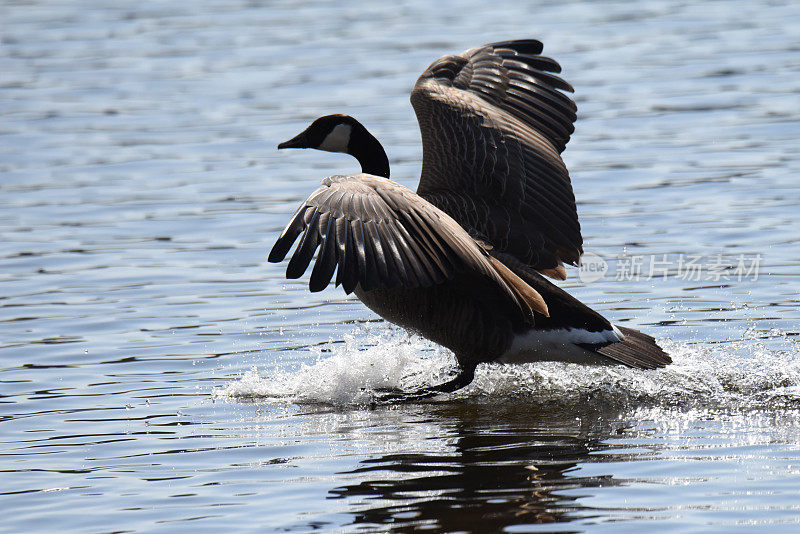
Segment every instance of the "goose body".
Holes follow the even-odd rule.
[[[423,165],[417,192],[389,180],[389,163],[382,145],[358,121],[346,115],[325,115],[278,148],[310,148],[352,154],[361,164],[362,174],[330,176],[301,205],[271,250],[268,261],[281,262],[299,236],[300,240],[287,266],[287,278],[297,278],[304,273],[319,249],[309,282],[310,291],[324,290],[336,274],[335,282],[382,317],[454,351],[462,372],[449,382],[414,392],[416,397],[451,391],[470,383],[477,365],[484,362],[517,363],[548,360],[593,364],[620,364],[646,369],[660,368],[671,361],[650,336],[632,329],[618,327],[543,277],[566,278],[564,263],[576,265],[582,252],[582,239],[569,175],[560,156],[573,130],[576,106],[563,92],[573,89],[554,73],[561,71],[555,60],[541,56],[541,43],[530,39],[489,44],[437,60],[420,76],[410,96],[422,131]]]

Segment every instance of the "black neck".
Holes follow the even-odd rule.
[[[386,153],[379,141],[373,136],[362,126],[352,134],[348,148],[348,153],[355,157],[361,165],[363,173],[389,178],[390,176],[389,162]]]

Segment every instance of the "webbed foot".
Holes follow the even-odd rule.
[[[439,394],[453,392],[466,386],[474,380],[474,367],[469,369],[463,370],[453,379],[435,386],[426,387],[410,391],[404,391],[398,388],[383,388],[376,391],[376,396],[372,403],[372,406],[415,401],[433,397]]]

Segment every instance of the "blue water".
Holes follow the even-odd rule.
[[[195,2],[189,3],[7,2],[0,5],[0,501],[3,532],[321,531],[626,532],[800,532],[800,263],[797,217],[800,201],[800,5],[795,2],[630,2],[428,3],[415,0],[405,4]],[[654,372],[550,364],[482,367],[469,389],[430,402],[369,409],[373,388],[432,383],[453,367],[449,352],[390,327],[339,289],[309,294],[306,279],[286,281],[281,266],[265,263],[266,253],[297,204],[327,175],[357,170],[356,162],[341,154],[274,150],[318,115],[337,112],[355,115],[385,144],[395,180],[415,188],[420,160],[419,132],[407,96],[417,76],[435,58],[487,42],[518,37],[539,37],[575,88],[580,120],[564,157],[571,171],[587,250],[608,263],[603,279],[584,283],[573,269],[563,287],[616,322],[653,333],[675,358],[673,366]]]

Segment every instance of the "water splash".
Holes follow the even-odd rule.
[[[456,360],[449,352],[421,339],[387,327],[372,328],[367,325],[360,328],[360,332],[345,335],[343,344],[331,345],[330,353],[318,352],[315,364],[302,364],[298,370],[276,369],[262,376],[256,369],[252,369],[225,387],[214,392],[215,397],[239,400],[254,400],[258,399],[298,403],[316,403],[340,405],[362,405],[372,402],[376,391],[382,389],[409,389],[446,380],[449,371],[456,369]]]
[[[616,406],[634,405],[644,407],[748,410],[779,407],[800,408],[800,355],[795,342],[777,331],[772,337],[782,337],[786,349],[774,349],[748,335],[744,341],[715,345],[684,344],[665,341],[663,345],[673,358],[673,364],[661,370],[645,371],[620,367],[594,367],[552,362],[518,365],[481,365],[472,384],[448,398],[500,402],[513,399],[548,404],[568,404],[590,400]],[[445,381],[456,369],[455,359],[449,352],[424,340],[381,325],[345,336],[344,343],[333,345],[329,354],[319,353],[315,362],[292,371],[278,369],[263,374],[254,368],[214,393],[215,397],[236,401],[249,400],[309,404],[362,405],[370,403],[378,390],[388,388],[412,389]]]

